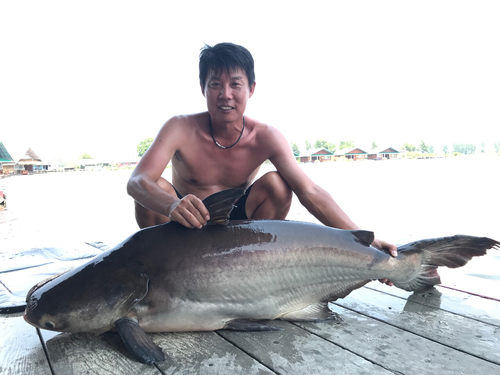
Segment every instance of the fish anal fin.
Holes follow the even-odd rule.
[[[280,331],[284,329],[272,326],[265,325],[262,321],[255,321],[243,319],[236,319],[230,321],[226,323],[223,329],[227,330],[242,331]]]
[[[146,334],[139,325],[136,320],[128,318],[121,318],[115,322],[115,327],[130,353],[139,361],[146,364],[151,365],[157,362],[165,361],[165,356],[161,348],[156,345]]]
[[[245,189],[237,188],[229,189],[218,192],[207,197],[203,201],[203,202],[208,210],[209,211],[210,219],[207,224],[210,225],[218,224],[221,225],[225,225],[228,223],[230,214],[233,209],[235,204],[245,193]]]
[[[310,322],[317,322],[329,320],[341,320],[340,316],[329,309],[327,302],[320,302],[315,304],[312,304],[302,309],[298,310],[285,314],[280,317],[281,320],[293,321]]]
[[[349,282],[343,283],[335,285],[335,290],[330,294],[323,299],[322,302],[328,302],[335,301],[338,299],[344,298],[348,295],[354,290],[358,289],[373,280],[361,280],[363,281]]]
[[[361,244],[369,247],[374,240],[374,232],[362,230],[353,230],[351,231],[350,231],[355,238],[355,241]]]

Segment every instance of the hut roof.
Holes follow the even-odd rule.
[[[368,154],[367,152],[362,149],[358,147],[355,147],[351,148],[345,148],[340,150],[335,153],[335,156],[340,156],[358,154],[356,155]]]
[[[392,153],[395,154],[400,153],[397,149],[390,147],[386,147],[384,148],[380,147],[370,151],[369,154],[388,154]]]
[[[30,148],[29,148],[25,155],[20,159],[19,159],[18,163],[23,164],[41,164],[42,161],[40,157]]]
[[[318,148],[309,151],[299,156],[302,157],[316,156],[327,155],[335,155],[331,151],[325,148]]]
[[[10,162],[14,161],[14,160],[5,147],[1,141],[0,144],[0,162]]]

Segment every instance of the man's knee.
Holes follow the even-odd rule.
[[[292,200],[293,194],[291,189],[288,184],[278,172],[273,171],[265,174],[262,178],[264,179],[267,186],[267,191],[270,197],[274,200],[281,203],[283,205],[290,205]]]
[[[293,194],[291,189],[287,183],[278,172],[268,172],[255,182],[249,195],[247,202],[247,217],[254,219],[284,219],[290,208]]]

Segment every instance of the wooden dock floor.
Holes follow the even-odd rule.
[[[268,332],[239,332],[229,331],[151,334],[153,340],[164,350],[167,359],[156,367],[141,364],[131,357],[117,334],[109,332],[99,336],[88,334],[62,334],[46,331],[39,331],[26,323],[20,314],[0,315],[0,374],[46,375],[93,374],[99,375],[112,374],[303,374],[401,374],[500,375],[500,300],[465,292],[469,281],[465,277],[459,285],[440,286],[423,293],[409,293],[374,282],[331,304],[331,309],[342,316],[342,321],[331,321],[323,323],[293,323],[282,321],[272,322],[285,330]]]

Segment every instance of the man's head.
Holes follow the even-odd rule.
[[[211,70],[220,74],[223,70],[230,72],[240,69],[246,73],[249,85],[251,87],[255,81],[254,65],[254,61],[252,56],[248,50],[242,46],[231,43],[220,43],[212,47],[207,44],[201,51],[199,65],[199,76],[202,89],[205,87],[206,81]]]

